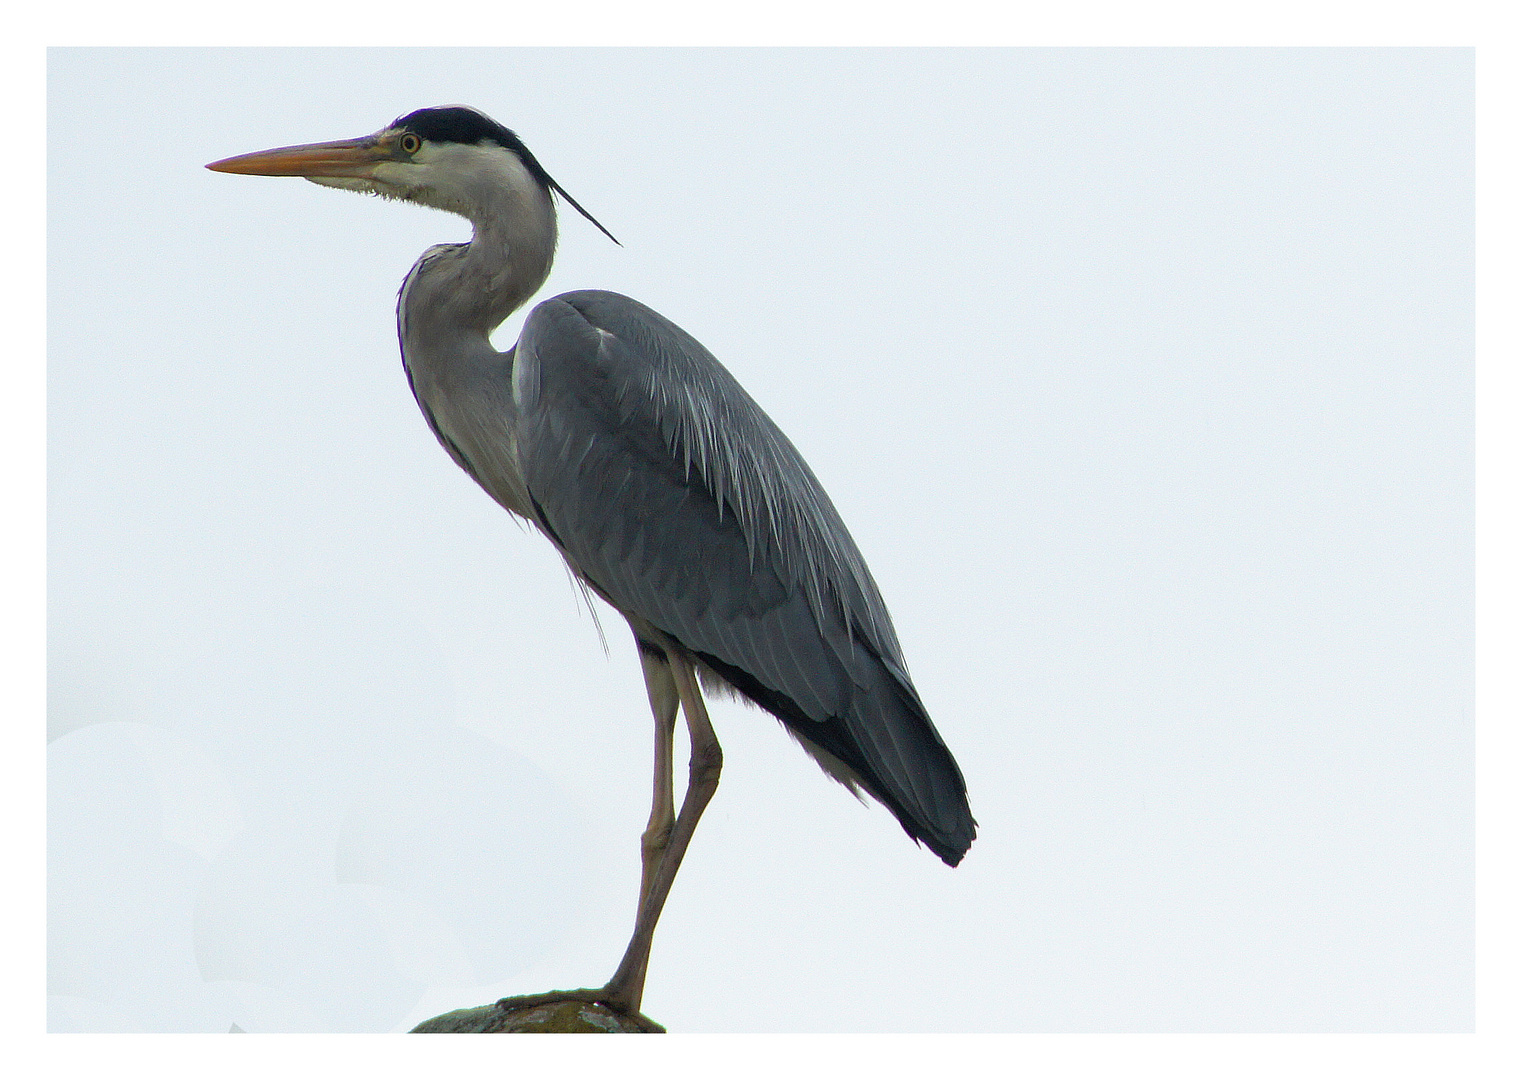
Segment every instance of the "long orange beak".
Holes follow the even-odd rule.
[[[211,163],[206,166],[209,170],[235,174],[277,176],[370,178],[375,164],[395,159],[392,151],[372,136],[362,138],[278,148],[232,157]]]

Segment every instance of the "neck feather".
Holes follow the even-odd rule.
[[[557,240],[556,214],[551,194],[531,179],[516,158],[489,160],[490,169],[482,169],[434,204],[470,219],[475,233],[468,244],[439,246],[424,254],[409,276],[402,298],[406,320],[416,328],[430,327],[440,331],[489,333],[542,287],[551,269]],[[510,169],[508,175],[493,175]]]

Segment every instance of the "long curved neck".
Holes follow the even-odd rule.
[[[550,194],[535,184],[492,189],[489,199],[474,200],[465,215],[473,222],[474,234],[469,244],[436,246],[421,257],[403,285],[398,312],[404,335],[418,342],[488,334],[543,286],[551,269],[557,238],[556,214]]]
[[[500,355],[491,344],[489,333],[540,289],[550,272],[557,237],[555,212],[550,193],[537,184],[513,155],[474,155],[475,168],[456,168],[451,174],[456,186],[427,203],[471,219],[475,231],[470,243],[435,246],[419,259],[403,283],[398,300],[398,329],[404,367],[414,396],[436,436],[454,460],[507,509],[524,517],[530,514],[530,500],[512,457],[514,407],[510,377],[512,351]]]

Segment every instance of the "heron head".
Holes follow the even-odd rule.
[[[514,132],[474,108],[456,105],[421,109],[399,118],[381,131],[356,139],[283,147],[224,159],[205,166],[214,171],[253,175],[301,176],[317,184],[413,202],[456,213],[478,223],[490,212],[499,212],[504,200],[548,203],[552,193],[558,194],[606,235],[613,236],[558,185]]]

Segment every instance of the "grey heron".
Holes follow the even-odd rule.
[[[634,932],[615,974],[603,987],[508,999],[523,1003],[572,997],[638,1016],[654,928],[696,825],[718,784],[723,756],[704,705],[703,690],[730,692],[772,713],[830,777],[883,803],[913,839],[955,867],[977,834],[960,769],[933,725],[910,678],[892,622],[865,562],[827,495],[796,449],[724,367],[684,330],[631,298],[605,291],[566,292],[534,306],[514,347],[498,353],[488,335],[546,282],[557,243],[556,195],[613,237],[553,180],[515,133],[473,108],[453,106],[417,110],[364,138],[263,150],[207,165],[225,173],[303,177],[319,184],[414,202],[462,215],[474,226],[470,242],[432,246],[411,268],[398,294],[398,331],[405,372],[427,423],[450,457],[505,509],[538,527],[577,579],[624,616],[633,631],[655,723],[654,796],[642,843],[642,878]],[[690,744],[689,781],[679,812],[673,800],[673,737],[678,710],[685,716]]]

